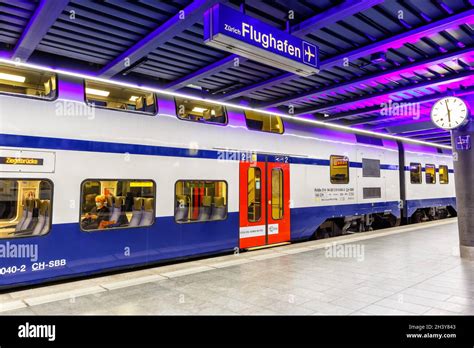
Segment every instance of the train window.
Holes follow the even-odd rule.
[[[262,196],[261,177],[261,169],[257,167],[250,167],[248,170],[247,198],[248,214],[248,222],[255,222],[260,221],[261,217],[262,204],[261,200]]]
[[[363,158],[362,161],[362,169],[363,177],[380,177],[380,160],[371,159],[367,159]]]
[[[53,194],[53,185],[49,180],[17,179],[0,179],[0,239],[11,238],[39,236],[47,234],[51,227],[51,206]]]
[[[223,181],[184,180],[176,181],[175,188],[175,195],[176,199],[175,206],[175,221],[179,223],[202,222],[224,220],[227,218],[227,183]]]
[[[145,91],[141,89],[125,87],[92,81],[85,80],[85,99],[87,104],[97,107],[134,112],[152,115],[155,115],[157,110],[155,97],[154,93]]]
[[[175,98],[177,115],[181,119],[204,123],[227,124],[227,118],[226,111],[224,107],[220,105],[182,98]]]
[[[425,169],[425,179],[427,184],[436,184],[436,169],[435,165],[430,164],[426,164]]]
[[[410,179],[412,184],[421,184],[422,182],[422,167],[420,163],[410,163]]]
[[[448,166],[444,165],[440,165],[439,168],[439,180],[440,184],[448,184],[449,182],[449,173]]]
[[[349,184],[349,159],[345,156],[332,155],[330,158],[330,180],[332,184]]]
[[[272,171],[272,196],[271,200],[272,210],[272,219],[277,220],[282,219],[283,217],[283,172],[281,168],[273,168]]]
[[[283,123],[280,117],[275,115],[270,115],[261,113],[254,111],[248,110],[244,111],[246,123],[248,129],[274,133],[283,134],[284,130]]]
[[[155,185],[153,181],[149,180],[98,180],[87,180],[83,182],[81,190],[81,228],[86,231],[109,230],[107,229],[142,227],[153,225],[155,218]]]
[[[53,73],[23,68],[4,65],[0,65],[0,93],[24,96],[38,98],[40,99],[53,100],[57,97],[57,82],[56,75]]]

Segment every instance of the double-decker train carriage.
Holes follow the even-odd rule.
[[[161,94],[142,88],[64,73],[4,64],[0,66],[0,232],[0,287],[5,288],[203,255],[358,232],[405,223],[448,217],[456,214],[453,166],[450,151],[436,147],[320,126],[288,117],[220,104],[186,96]]]

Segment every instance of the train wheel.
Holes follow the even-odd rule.
[[[421,223],[423,221],[424,213],[421,211],[416,211],[413,215],[411,219],[412,221],[412,223]]]

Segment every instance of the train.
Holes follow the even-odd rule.
[[[0,63],[0,289],[6,289],[130,268],[230,252],[243,251],[394,226],[456,216],[452,151],[446,148],[305,122],[296,117],[282,117],[277,114],[222,104],[179,94],[163,93],[137,86],[34,67]]]

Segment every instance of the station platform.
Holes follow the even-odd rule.
[[[344,236],[210,258],[98,277],[0,294],[0,315],[49,315],[53,314],[80,315],[94,314],[115,315],[350,315],[474,315],[474,263],[459,259],[457,219],[444,220]]]

